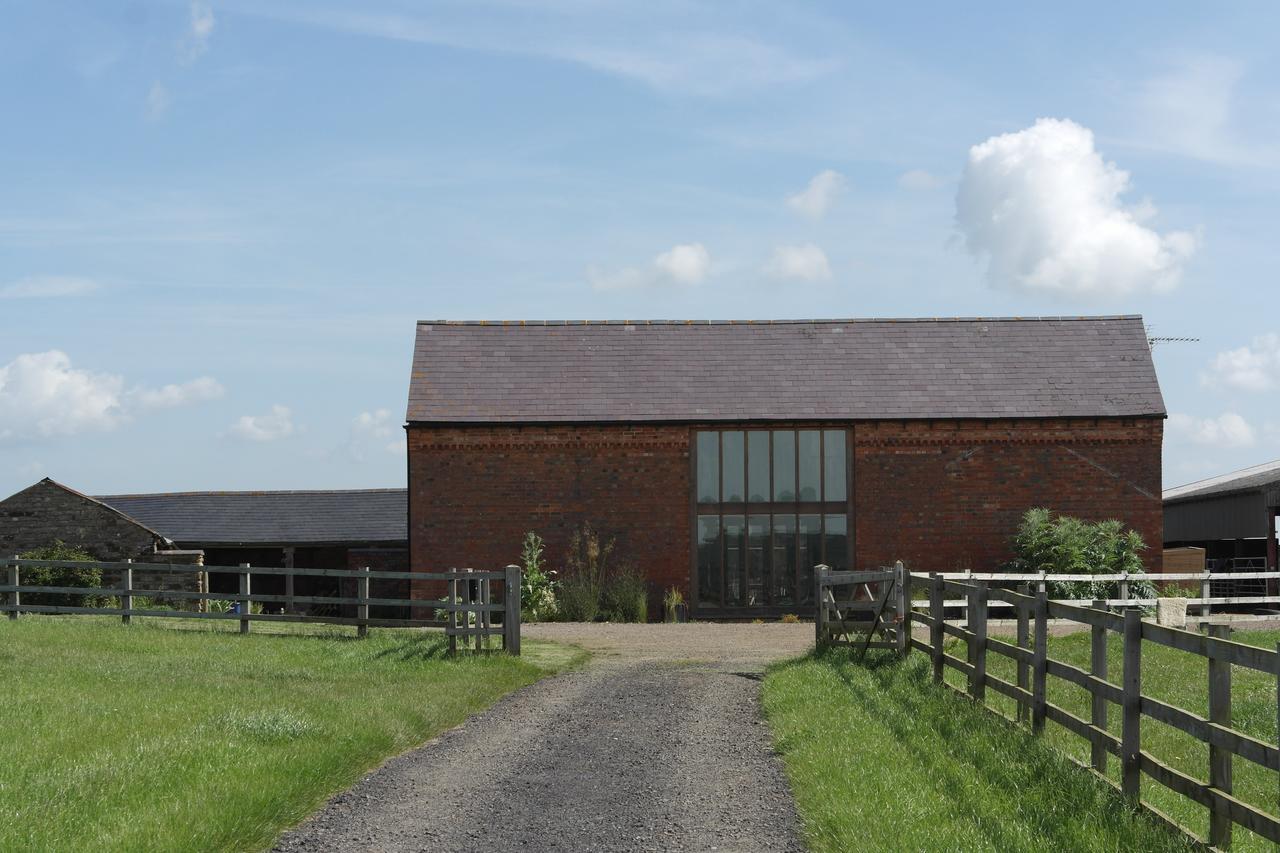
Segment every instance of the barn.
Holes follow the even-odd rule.
[[[414,571],[453,566],[497,567],[515,561],[523,532],[533,529],[546,539],[553,569],[575,528],[585,522],[616,540],[615,554],[644,573],[654,606],[665,588],[680,588],[699,618],[740,618],[800,611],[810,605],[813,565],[862,568],[902,560],[915,571],[991,570],[1010,557],[1010,539],[1024,510],[1037,505],[1092,519],[1115,518],[1143,533],[1149,569],[1159,569],[1162,527],[1161,448],[1165,409],[1140,316],[1059,318],[756,321],[420,322],[417,327],[407,413],[409,549]]]

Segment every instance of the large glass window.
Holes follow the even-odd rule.
[[[744,467],[745,463],[744,432],[740,431],[726,431],[721,433],[723,478],[722,497],[724,503],[740,503],[744,501],[745,487]]]
[[[697,606],[739,608],[812,606],[813,567],[821,563],[840,570],[850,567],[851,542],[848,512],[849,472],[846,431],[838,429],[770,430],[699,430],[695,441],[696,501],[696,536]]]

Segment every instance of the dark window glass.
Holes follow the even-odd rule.
[[[718,503],[720,494],[719,473],[719,433],[713,431],[697,432],[696,443],[697,497],[698,503]]]
[[[794,594],[796,559],[796,518],[792,515],[774,515],[772,526],[772,559],[771,572],[773,596],[773,603],[779,605],[791,605],[794,601]]]
[[[848,560],[847,521],[846,515],[827,515],[824,520],[825,524],[825,538],[824,561],[827,566],[834,570],[848,570]]]
[[[747,551],[746,604],[750,606],[759,606],[766,603],[765,593],[766,587],[766,567],[769,556],[769,544],[770,520],[768,515],[750,515],[748,519]]]
[[[744,433],[740,431],[726,431],[722,433],[723,503],[739,503],[744,501],[745,488],[744,465]]]
[[[726,600],[729,605],[742,603],[745,586],[743,582],[744,561],[742,551],[742,544],[744,521],[742,515],[725,515],[723,519],[724,559],[724,571]]]
[[[699,586],[698,590],[699,604],[703,606],[719,606],[721,602],[721,542],[718,516],[698,516],[698,538],[697,542]]]
[[[779,502],[792,502],[796,500],[795,493],[795,432],[789,431],[776,431],[772,432],[773,448],[773,500]]]
[[[756,430],[747,432],[748,501],[753,502],[768,502],[770,498],[769,432],[762,430]]]
[[[820,432],[816,430],[800,430],[798,434],[799,464],[799,474],[798,499],[803,502],[815,502],[820,500],[821,457],[820,450]]]
[[[799,515],[798,520],[798,553],[797,558],[799,566],[798,577],[798,599],[803,604],[813,602],[814,566],[821,561],[822,534],[821,529],[821,515]]]
[[[823,488],[825,501],[845,501],[847,497],[847,473],[845,432],[841,430],[826,430],[824,434],[823,444],[824,466]]]

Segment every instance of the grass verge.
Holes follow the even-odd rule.
[[[1130,809],[1107,785],[1071,764],[1059,751],[931,682],[926,657],[917,654],[900,663],[889,655],[869,656],[866,665],[852,663],[848,650],[835,650],[772,667],[764,683],[763,706],[786,766],[809,845],[819,853],[866,849],[1042,851],[1047,849],[1084,850],[1184,850],[1190,845],[1147,817]]]
[[[160,620],[124,627],[114,620],[33,616],[0,625],[0,713],[7,722],[0,768],[0,849],[258,850],[384,759],[416,746],[511,691],[579,661],[581,651],[553,644],[526,642],[522,660],[499,655],[447,659],[441,634],[377,629],[362,641],[342,629],[278,630],[241,637],[224,627]]]

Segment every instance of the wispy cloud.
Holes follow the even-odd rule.
[[[144,408],[172,408],[198,402],[218,399],[225,395],[225,388],[216,380],[211,377],[201,377],[185,383],[170,384],[154,389],[137,389],[131,393],[137,404]]]
[[[1168,420],[1168,431],[1174,438],[1182,438],[1196,444],[1219,447],[1236,448],[1252,446],[1256,440],[1256,430],[1240,415],[1233,412],[1226,412],[1216,417],[1199,418],[1179,413],[1170,414]]]
[[[1220,384],[1240,390],[1255,392],[1268,391],[1280,386],[1280,335],[1271,333],[1255,337],[1249,345],[1221,352],[1213,359],[1208,373],[1201,375],[1202,384],[1209,386]]]
[[[840,67],[840,59],[816,51],[796,52],[780,45],[763,35],[731,33],[699,21],[684,8],[668,12],[651,3],[630,12],[607,4],[506,4],[478,3],[452,8],[470,10],[471,15],[433,16],[428,8],[411,14],[366,7],[357,10],[313,4],[288,4],[264,2],[238,7],[245,13],[362,36],[480,51],[521,55],[577,64],[602,73],[633,80],[669,94],[707,97],[754,91],[761,87],[804,82],[829,74]],[[493,26],[497,14],[504,16],[509,26]]]
[[[831,278],[831,268],[825,252],[819,247],[813,244],[778,246],[765,268],[765,273],[775,278],[808,281],[817,281]]]
[[[828,169],[817,174],[809,182],[805,189],[788,197],[786,201],[788,207],[800,214],[814,220],[819,220],[825,217],[834,204],[837,198],[846,188],[847,182],[844,176],[838,172]]]
[[[84,294],[98,289],[98,283],[91,279],[72,276],[48,275],[38,275],[23,278],[0,288],[0,299],[32,299],[66,297]]]
[[[192,1],[189,6],[189,19],[188,30],[181,44],[181,55],[185,62],[193,62],[206,52],[216,24],[214,13],[210,6],[205,3]]]
[[[699,243],[677,245],[655,256],[647,267],[629,267],[609,272],[601,271],[593,267],[587,269],[587,278],[594,289],[604,291],[633,289],[660,286],[691,286],[699,284],[707,278],[711,270],[711,257],[706,247]]]
[[[145,100],[145,114],[148,119],[155,121],[161,118],[169,109],[172,103],[172,97],[168,88],[159,82],[154,82],[149,90]]]
[[[957,196],[957,223],[971,253],[988,261],[987,276],[993,286],[1066,297],[1115,297],[1144,292],[1166,292],[1177,285],[1185,262],[1197,248],[1197,236],[1181,230],[1161,234],[1144,224],[1157,213],[1149,202],[1129,207],[1121,198],[1129,187],[1129,174],[1103,159],[1094,146],[1093,132],[1069,120],[1041,119],[1028,129],[991,138],[971,148]]]
[[[346,452],[354,461],[361,462],[366,460],[371,452],[398,454],[406,450],[406,442],[398,420],[393,417],[389,409],[381,408],[370,411],[360,412],[352,421],[350,432],[346,445]]]
[[[228,432],[234,437],[253,442],[271,442],[283,439],[293,435],[296,429],[292,419],[292,412],[288,407],[277,404],[272,406],[270,412],[260,415],[243,415],[230,426]]]
[[[898,179],[898,185],[904,189],[915,191],[928,191],[944,186],[948,181],[923,169],[912,169],[900,175]]]

